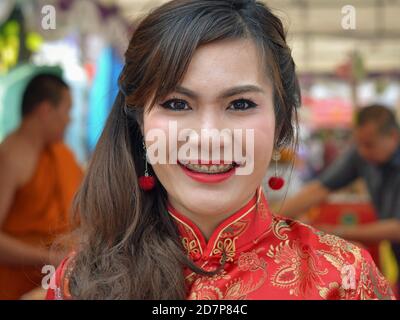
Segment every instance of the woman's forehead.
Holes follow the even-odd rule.
[[[235,87],[246,85],[251,85],[261,87],[269,86],[269,84],[266,78],[266,74],[259,50],[251,40],[243,39],[237,40],[221,41],[209,44],[199,47],[196,51],[180,84],[183,87],[192,89],[194,91],[220,91]]]

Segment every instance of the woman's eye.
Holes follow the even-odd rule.
[[[230,110],[234,110],[243,111],[257,107],[257,104],[250,100],[246,99],[241,99],[233,101],[228,109]]]
[[[160,104],[160,105],[166,109],[172,110],[175,111],[190,110],[190,108],[187,103],[186,101],[178,99],[172,99]]]

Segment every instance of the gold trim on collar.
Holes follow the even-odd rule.
[[[260,199],[261,191],[262,190],[261,186],[260,186],[257,192],[258,192],[256,203],[244,213],[239,217],[230,223],[224,228],[220,231],[214,242],[213,248],[211,249],[210,254],[211,256],[218,242],[218,239],[220,239],[221,234],[229,227],[233,224],[240,220],[245,216],[252,212],[253,210],[257,205]]]
[[[203,251],[200,240],[198,238],[196,233],[193,229],[193,228],[188,225],[188,224],[177,217],[170,211],[168,210],[169,213],[177,220],[188,228],[192,232],[195,237],[199,247],[201,254],[202,255],[203,255]]]
[[[259,203],[262,191],[262,186],[260,186],[257,191],[257,199],[255,204],[239,217],[230,223],[221,230],[218,235],[215,239],[213,246],[210,252],[210,256],[212,256],[215,248],[222,233],[229,227],[233,224],[240,220],[245,216],[252,212],[258,204]],[[202,256],[204,254],[202,246],[200,241],[196,233],[191,226],[190,226],[185,222],[176,216],[169,210],[168,209],[169,214],[171,214],[173,218],[180,222],[181,223],[192,232],[196,240]],[[208,247],[208,243],[206,243],[206,248]]]

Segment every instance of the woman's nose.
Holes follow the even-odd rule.
[[[200,139],[198,143],[203,151],[212,155],[217,155],[217,157],[222,157],[225,148],[230,146],[233,134],[231,130],[227,124],[224,120],[222,115],[218,112],[214,110],[208,110],[200,113],[197,121],[197,130],[200,135]],[[218,156],[219,153],[222,156]]]

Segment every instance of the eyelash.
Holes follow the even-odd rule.
[[[241,112],[251,109],[255,108],[258,106],[255,102],[250,99],[242,98],[235,100],[231,102],[229,107],[228,110],[240,111]],[[191,110],[186,108],[182,109],[171,108],[169,103],[182,103],[188,105],[188,103],[184,100],[176,98],[174,98],[166,101],[160,104],[160,106],[166,109],[173,111],[186,111]],[[230,107],[235,103],[247,103],[248,107],[240,109],[234,109]]]

